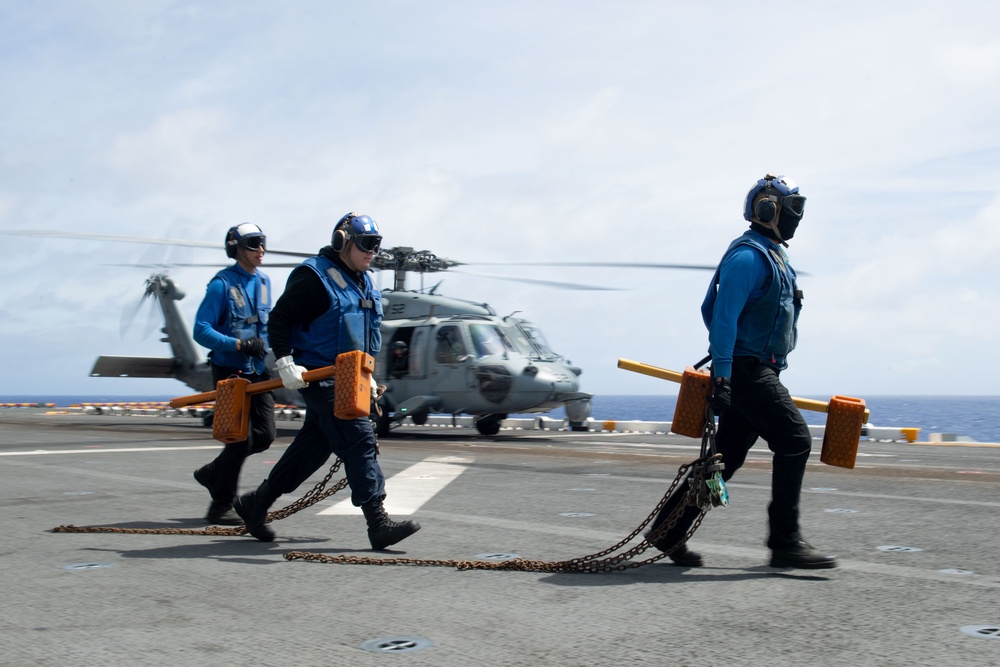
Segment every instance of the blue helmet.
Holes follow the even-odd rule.
[[[798,194],[799,189],[796,183],[786,176],[768,173],[765,177],[759,180],[746,196],[744,207],[744,218],[748,221],[766,225],[772,223],[776,217],[779,208],[785,208],[795,216],[800,218],[804,211],[805,197]],[[769,196],[761,199],[755,203],[755,199],[762,191]]]
[[[380,248],[382,238],[377,224],[370,216],[352,212],[343,216],[338,222],[333,233],[331,242],[334,249],[339,252],[345,247],[347,241],[352,241],[362,252],[377,252]]]
[[[266,247],[266,237],[262,231],[257,225],[245,222],[237,226],[231,227],[227,232],[225,242],[225,249],[228,257],[232,259],[236,258],[238,248],[242,248],[256,250],[260,248]]]

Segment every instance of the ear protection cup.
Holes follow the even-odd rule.
[[[238,247],[238,243],[235,237],[235,228],[231,228],[227,233],[225,241],[225,249],[227,257],[231,259],[236,259]]]
[[[331,244],[334,251],[339,252],[346,246],[347,240],[347,234],[341,229],[336,229],[333,234]]]
[[[755,217],[762,223],[766,224],[773,221],[777,213],[777,209],[775,203],[769,199],[762,199],[755,204],[754,211]]]

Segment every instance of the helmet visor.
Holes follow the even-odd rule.
[[[357,248],[366,253],[379,252],[382,240],[382,235],[372,235],[354,235],[350,237]]]
[[[793,214],[799,217],[803,216],[806,197],[798,195],[787,195],[782,198],[782,207],[786,209]]]

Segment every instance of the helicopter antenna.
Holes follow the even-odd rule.
[[[523,311],[517,310],[515,311],[514,311],[510,314],[504,317],[503,320],[506,321],[508,320],[518,313]]]

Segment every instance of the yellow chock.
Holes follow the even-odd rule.
[[[820,459],[821,462],[829,465],[851,469],[855,467],[856,459],[862,428],[865,421],[866,406],[864,399],[840,396],[833,396],[828,405],[828,413]]]
[[[683,372],[671,427],[671,432],[694,438],[700,438],[704,432],[708,397],[711,393],[711,377],[708,371],[695,369],[689,366]]]
[[[244,441],[248,439],[249,427],[250,396],[246,391],[250,381],[244,378],[234,377],[217,382],[215,413],[213,417],[213,438],[227,444]]]
[[[336,359],[336,374],[334,388],[335,393],[334,402],[334,415],[340,419],[353,419],[369,416],[372,401],[370,376],[374,370],[374,358],[361,351],[352,351],[338,355]]]

